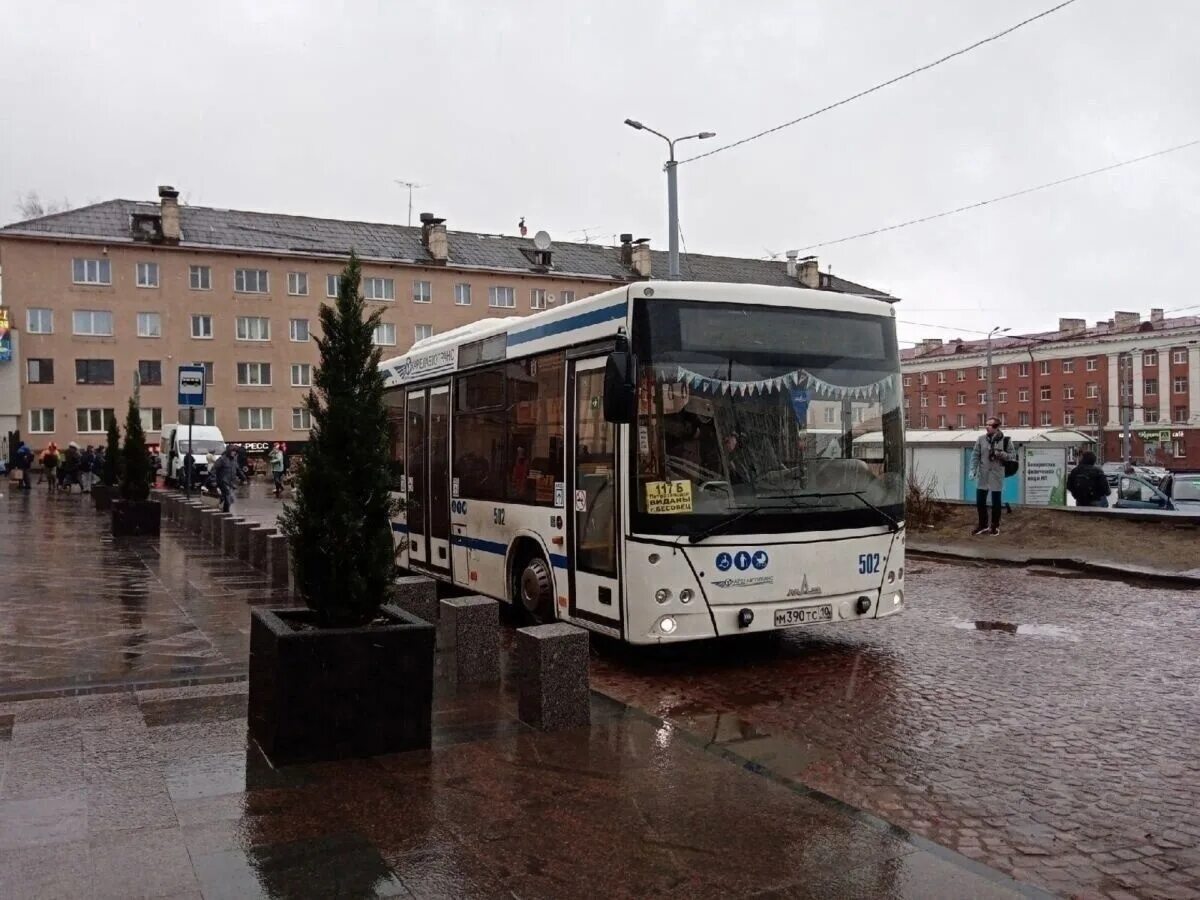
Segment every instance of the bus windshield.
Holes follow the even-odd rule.
[[[637,301],[631,335],[638,362],[639,401],[632,441],[633,532],[701,537],[717,533],[774,533],[892,525],[903,518],[904,464],[900,377],[893,319],[888,316],[792,307],[711,303],[653,298]]]

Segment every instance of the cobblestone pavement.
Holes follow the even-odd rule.
[[[1196,639],[1200,631],[1200,594],[995,566],[915,562],[909,573],[909,610],[884,622],[794,630],[780,638],[700,645],[647,653],[608,645],[593,651],[593,687],[771,767],[786,776],[1051,891],[1086,897],[1200,897],[1200,667]]]
[[[245,671],[249,636],[247,606],[257,603],[286,603],[286,594],[272,590],[266,576],[237,561],[220,555],[191,535],[164,526],[160,539],[113,539],[107,514],[96,512],[89,495],[9,492],[5,485],[0,510],[0,698],[66,690],[97,690],[109,685],[237,676]]]

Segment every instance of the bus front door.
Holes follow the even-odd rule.
[[[449,384],[410,391],[407,396],[407,456],[406,467],[408,480],[407,519],[409,534],[409,561],[421,567],[449,574],[450,566],[449,450],[450,409]]]
[[[603,413],[604,357],[572,361],[569,392],[570,404],[568,446],[568,559],[570,590],[570,615],[614,629],[620,637],[622,621],[617,549],[618,495],[616,426],[606,421]]]

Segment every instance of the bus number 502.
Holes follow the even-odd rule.
[[[879,553],[859,554],[858,561],[858,573],[864,575],[876,574],[879,573],[881,557]]]

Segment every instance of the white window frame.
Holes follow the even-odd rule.
[[[1040,413],[1040,423],[1041,427],[1048,427],[1053,425],[1052,413],[1048,410],[1042,410]]]
[[[1002,404],[1007,403],[1008,399],[1008,394],[1007,390],[999,390],[997,393],[997,403]]]
[[[424,280],[413,280],[413,303],[432,303],[432,282]]]
[[[1147,350],[1142,353],[1142,362],[1143,368],[1152,367],[1156,367],[1158,364],[1158,350]]]
[[[29,410],[28,422],[29,426],[29,432],[32,434],[50,434],[55,432],[55,408],[35,408]],[[49,428],[45,428],[47,415],[49,419]],[[35,427],[35,421],[38,423]]]
[[[72,275],[74,284],[89,285],[111,285],[111,261],[107,259],[75,258],[72,262]],[[80,264],[82,264],[82,277],[80,277]]]
[[[307,431],[311,430],[311,411],[306,407],[292,407],[292,429],[296,431]]]
[[[564,305],[575,302],[575,290],[564,290],[559,292],[560,305]]]
[[[1018,377],[1028,377],[1030,373],[1030,363],[1018,363]]]
[[[240,407],[238,411],[238,431],[268,431],[273,430],[273,408],[267,407]],[[254,419],[258,419],[258,425],[254,424]]]
[[[216,422],[215,411],[215,407],[195,407],[196,417],[195,425],[200,425],[215,426]],[[189,417],[189,408],[179,408],[177,422],[187,425]]]
[[[1030,389],[1026,388],[1018,388],[1018,402],[1029,402],[1030,398]]]
[[[1075,396],[1074,387],[1070,385],[1065,385],[1063,391],[1063,400],[1074,400]]]
[[[309,325],[309,320],[306,318],[293,318],[289,320],[289,340],[293,342],[298,342],[302,343],[310,341],[311,336]],[[298,325],[302,325],[303,333],[302,337],[296,336],[299,330]]]
[[[1000,365],[997,372],[997,376],[996,376],[998,380],[1003,380],[1007,379],[1007,365]]]
[[[258,342],[270,342],[270,317],[256,316],[237,316],[235,322],[235,335],[237,341]]]
[[[1052,386],[1046,385],[1040,387],[1040,392],[1039,401],[1052,401]]]
[[[105,412],[107,411],[115,415],[115,410],[111,410],[107,408],[76,408],[76,425],[78,433],[87,434],[101,434],[107,432],[107,424],[105,421]],[[79,428],[79,413],[87,413],[87,428]],[[99,413],[100,423],[99,427],[95,427],[92,414]]]
[[[292,363],[290,367],[291,383],[291,387],[312,387],[312,364],[308,363]]]
[[[53,376],[50,380],[43,380],[42,375],[43,363],[49,362],[51,371],[53,374],[54,360],[52,357],[25,357],[26,367],[25,375],[27,384],[54,384]],[[32,368],[36,363],[37,369],[37,379],[34,378]]]
[[[394,323],[381,322],[376,328],[373,337],[373,343],[378,346],[396,346],[396,327]],[[381,335],[387,335],[388,329],[390,329],[391,340],[381,340]]]
[[[272,367],[270,362],[251,361],[253,362],[237,362],[235,368],[235,379],[237,387],[272,387]],[[266,379],[262,379],[265,373]]]
[[[340,275],[334,274],[327,274],[326,279],[326,294],[327,298],[337,298],[340,284]]]
[[[956,406],[966,406],[966,392],[958,391],[956,397]]]
[[[189,265],[189,288],[192,290],[197,290],[212,291],[212,273],[211,266],[205,265]]]
[[[545,288],[530,288],[530,310],[543,310],[548,309],[547,292]],[[944,381],[944,374],[939,372],[939,379]]]
[[[237,268],[234,274],[234,292],[244,294],[266,294],[270,292],[270,280],[269,271],[265,269]],[[253,275],[253,285],[251,285],[251,275]]]
[[[201,340],[210,340],[214,339],[213,314],[191,314],[190,320],[191,324],[191,338]],[[197,334],[197,325],[207,322],[207,334]]]
[[[1063,374],[1074,374],[1074,360],[1070,359],[1066,359],[1062,361],[1062,370]]]
[[[113,313],[109,310],[84,310],[72,310],[72,334],[80,336],[103,337],[113,337]],[[90,317],[91,331],[80,331],[77,317],[85,313]],[[103,315],[108,317],[108,331],[96,331],[96,315]]]
[[[911,387],[911,375],[903,375],[903,387]]]
[[[419,323],[414,325],[414,342],[428,338],[433,336],[434,330],[431,324]]]
[[[1085,425],[1097,425],[1099,422],[1099,410],[1092,408],[1090,408],[1085,411]]]
[[[308,296],[309,293],[308,284],[307,272],[299,271],[290,271],[287,273],[288,283],[287,281],[288,288],[287,292],[289,296]]]
[[[835,411],[832,406],[826,405],[823,410],[823,424],[835,424]]]
[[[136,313],[137,333],[138,338],[162,338],[161,317],[161,313],[152,311]],[[144,323],[154,322],[154,329],[144,328]]]
[[[26,325],[26,329],[29,334],[54,334],[54,311],[49,308],[32,307],[27,309]],[[43,324],[42,319],[45,318],[48,328],[43,329],[39,327],[35,328],[35,313],[38,326]]]
[[[987,376],[986,366],[979,366],[977,370],[977,378],[980,380],[985,380]]]
[[[938,401],[937,405],[941,408],[947,407],[947,396],[944,394],[938,394],[937,397]]]
[[[468,306],[472,305],[472,292],[470,283],[455,283],[455,306]]]
[[[961,368],[956,371],[956,381],[961,382],[966,381],[966,370]]]
[[[1020,411],[1018,415],[1018,427],[1029,427],[1031,419],[1029,411]]]
[[[966,427],[966,419],[965,414],[961,413],[957,415],[957,427],[961,429]]]
[[[135,263],[135,284],[137,288],[156,289],[160,287],[160,270],[158,262],[147,261]]]
[[[1172,360],[1173,364],[1185,364],[1187,361],[1188,350],[1184,349],[1172,349]]]
[[[947,380],[946,372],[942,371],[937,372],[937,380],[938,384],[945,384]]]
[[[489,308],[508,309],[516,308],[515,290],[513,287],[501,285],[489,286],[489,297],[488,304]],[[499,302],[503,298],[506,302]]]
[[[1146,424],[1157,424],[1159,421],[1159,409],[1152,407],[1148,407],[1143,410],[1143,418]]]
[[[139,407],[139,414],[143,430],[148,433],[157,433],[162,431],[162,426],[163,420],[161,407]],[[157,414],[157,424],[154,420]]]
[[[1143,393],[1146,395],[1158,395],[1158,379],[1156,378],[1143,379]]]
[[[1051,374],[1051,360],[1042,360],[1039,364],[1039,375],[1047,375]]]
[[[1086,385],[1085,394],[1085,399],[1099,399],[1099,385],[1094,383],[1090,383]]]
[[[982,405],[987,403],[987,390],[983,390],[978,392],[978,403]]]
[[[1173,423],[1180,424],[1186,423],[1188,420],[1188,406],[1175,406],[1172,411],[1173,413],[1172,419]]]
[[[362,295],[365,300],[379,302],[391,302],[395,300],[394,285],[394,279],[381,276],[373,276],[362,278]]]
[[[1088,372],[1096,371],[1098,367],[1096,356],[1087,358],[1085,367]]]
[[[1184,394],[1188,392],[1187,387],[1187,376],[1177,376],[1173,378],[1173,394]]]

